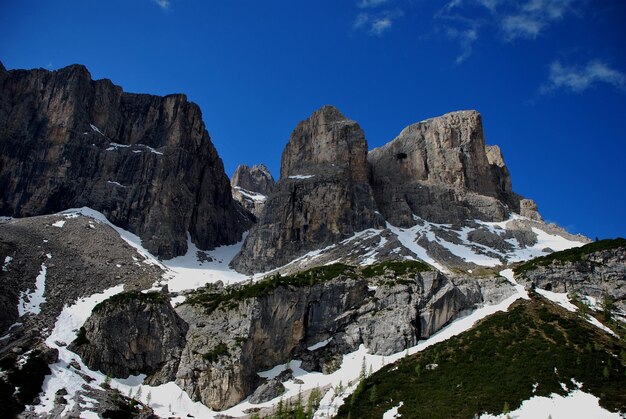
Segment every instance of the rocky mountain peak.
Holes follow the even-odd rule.
[[[364,133],[357,123],[347,118],[338,110],[332,106],[326,105],[313,113],[309,118],[299,123],[292,133],[281,159],[281,180],[290,176],[306,175],[307,170],[330,170],[334,172],[341,171],[352,178],[361,181],[366,180],[366,161],[368,148]]]
[[[348,119],[333,106],[325,106],[312,114],[307,120],[300,122],[294,130],[282,156],[281,177],[274,191],[268,199],[264,210],[243,245],[241,253],[233,260],[233,267],[243,272],[263,271],[280,266],[309,251],[335,243],[365,229],[382,227],[385,223],[377,212],[371,188],[367,179],[367,143],[363,132],[357,123]]]
[[[88,70],[83,65],[74,65],[55,71],[39,70],[13,70],[5,73],[0,89],[0,214],[19,217],[54,213],[66,209],[86,206],[102,212],[115,224],[138,235],[148,250],[164,259],[186,253],[188,234],[197,246],[204,249],[236,242],[248,225],[232,198],[229,182],[220,159],[205,128],[199,107],[187,101],[184,95],[158,96],[126,93],[108,80],[92,80]]]
[[[396,225],[411,225],[414,215],[436,222],[459,224],[468,219],[481,219],[489,221],[501,221],[508,217],[511,210],[519,212],[519,197],[512,192],[510,176],[498,146],[485,146],[481,113],[471,110],[454,112],[419,122],[406,128],[391,142],[370,152],[368,156],[370,167],[370,179],[379,209],[388,220]]]
[[[261,164],[250,167],[244,164],[238,166],[231,180],[231,186],[234,188],[238,187],[248,191],[268,196],[274,188],[275,181],[267,167],[262,162]]]
[[[263,163],[251,167],[244,165],[239,165],[236,170],[231,180],[233,198],[241,204],[246,209],[259,218],[265,206],[267,198],[274,189],[275,182],[269,170]]]

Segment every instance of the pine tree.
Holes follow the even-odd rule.
[[[370,390],[369,393],[369,400],[372,405],[375,405],[377,400],[377,387],[375,383]]]
[[[365,379],[367,374],[366,363],[366,359],[364,356],[362,359],[361,372],[360,370],[359,380],[361,380],[361,381]]]

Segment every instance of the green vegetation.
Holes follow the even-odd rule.
[[[319,388],[314,388],[309,394],[306,406],[304,405],[302,393],[300,391],[295,401],[290,400],[284,401],[281,399],[274,409],[273,413],[268,416],[261,416],[257,411],[251,415],[251,419],[311,419],[321,400],[322,396]]]
[[[80,327],[79,331],[78,331],[76,339],[72,342],[75,346],[81,346],[85,344],[89,343],[89,341],[86,336],[86,331],[84,327]]]
[[[514,268],[515,275],[520,275],[527,271],[534,269],[540,266],[546,266],[553,263],[574,262],[584,260],[586,256],[592,253],[600,251],[613,249],[622,247],[626,247],[626,239],[622,238],[618,238],[614,239],[607,239],[589,243],[581,247],[568,249],[563,251],[555,252],[548,255],[536,258],[526,262]]]
[[[584,384],[584,390],[598,396],[602,406],[612,411],[626,410],[626,369],[624,365],[626,348],[626,341],[620,341],[586,322],[576,313],[569,312],[535,294],[530,301],[518,301],[506,312],[497,313],[485,319],[469,331],[387,366],[360,383],[356,390],[339,411],[338,418],[380,418],[384,412],[403,401],[403,406],[398,410],[402,417],[421,418],[467,418],[482,412],[497,414],[518,408],[523,401],[535,395],[548,396],[553,393],[565,395],[560,383],[575,389],[572,378]],[[532,386],[538,383],[535,394]]]
[[[396,276],[417,273],[433,270],[430,266],[424,262],[412,260],[388,260],[362,269],[362,274],[364,278],[369,278],[382,275],[387,271],[392,271]]]
[[[144,293],[137,291],[131,291],[127,292],[123,292],[115,295],[103,301],[95,306],[92,312],[96,313],[108,307],[113,307],[125,305],[132,301],[138,301],[148,303],[160,304],[167,303],[167,297],[160,292],[150,292]]]
[[[186,303],[194,305],[200,305],[206,308],[207,314],[218,308],[221,304],[228,303],[229,307],[232,307],[239,302],[251,298],[256,298],[266,296],[279,287],[295,287],[310,286],[328,281],[342,275],[352,278],[356,278],[356,268],[339,263],[315,268],[287,276],[283,276],[276,274],[270,277],[257,282],[230,289],[227,293],[215,293],[208,291],[199,290],[193,293],[187,298]]]
[[[226,344],[222,342],[220,342],[214,349],[207,353],[203,354],[203,356],[202,356],[204,360],[210,363],[216,362],[221,356],[227,356],[229,353],[228,348]]]

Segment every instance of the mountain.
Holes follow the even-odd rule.
[[[233,198],[241,204],[244,208],[259,218],[264,208],[268,196],[273,190],[275,185],[275,181],[269,170],[264,164],[250,166],[244,165],[239,165],[236,170],[231,180]]]
[[[222,162],[211,142],[202,120],[200,109],[183,95],[157,96],[127,93],[107,80],[93,80],[84,66],[74,65],[56,71],[38,70],[0,70],[0,215],[22,217],[55,213],[66,209],[86,206],[102,212],[114,223],[140,236],[146,248],[152,253],[166,259],[186,253],[188,233],[196,245],[203,249],[237,242],[249,225],[249,219],[232,199],[230,187]]]
[[[419,417],[425,405],[434,417],[470,416],[520,408],[545,396],[581,400],[604,415],[626,410],[622,394],[626,348],[622,342],[626,277],[623,269],[626,247],[623,239],[593,242],[543,221],[534,202],[516,194],[500,148],[486,145],[480,113],[461,110],[413,124],[384,146],[370,151],[362,128],[332,106],[323,106],[295,127],[282,155],[280,177],[276,183],[265,166],[239,166],[229,184],[196,107],[180,95],[162,97],[127,94],[107,80],[93,81],[84,67],[74,66],[54,72],[0,69],[0,178],[3,215],[0,219],[0,402],[9,417],[281,417],[388,416]]]

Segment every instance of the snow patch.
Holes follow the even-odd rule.
[[[479,418],[484,419],[504,419],[508,417],[518,419],[530,419],[551,417],[553,419],[587,418],[620,419],[622,415],[610,412],[599,405],[599,398],[593,395],[577,389],[564,396],[553,394],[549,397],[544,397],[534,396],[528,400],[524,401],[518,409],[506,414],[496,415],[484,414]]]
[[[115,181],[107,181],[108,184],[111,184],[119,187],[126,188],[128,187],[126,186],[121,184]]]
[[[257,202],[261,203],[266,201],[267,200],[267,196],[257,193],[252,192],[237,186],[233,188],[238,191],[242,195],[256,202]]]
[[[293,179],[307,179],[315,177],[315,175],[293,175],[288,177],[288,178]]]
[[[59,220],[61,221],[54,222],[52,225],[52,226],[60,228],[64,228],[63,227],[66,222],[65,220]]]
[[[90,125],[91,129],[95,132],[99,133],[100,135],[104,136],[104,135],[95,125],[91,124]]]
[[[400,402],[400,403],[384,413],[383,414],[382,419],[392,419],[401,417],[401,414],[398,413],[399,408],[403,406],[403,402]]]
[[[2,271],[7,272],[9,271],[9,268],[11,261],[14,259],[10,256],[6,256],[3,264]]]
[[[20,299],[18,305],[18,312],[20,317],[28,313],[37,315],[41,312],[40,304],[47,302],[44,296],[46,275],[47,270],[46,266],[42,263],[40,272],[36,279],[36,282],[34,290],[22,291],[20,294]]]
[[[306,348],[310,351],[314,351],[327,345],[332,341],[332,337],[317,343]]]
[[[571,303],[567,294],[568,293],[557,293],[537,288],[536,287],[535,291],[539,294],[548,299],[554,302],[571,312],[576,312],[578,309],[578,307]]]

